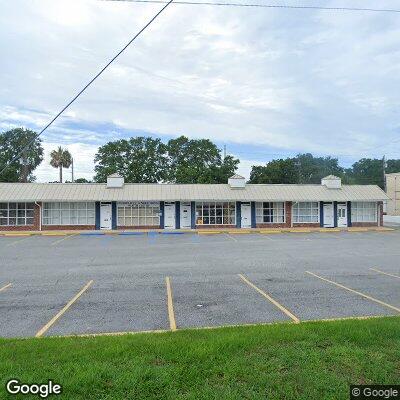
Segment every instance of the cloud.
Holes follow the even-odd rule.
[[[347,162],[363,156],[379,156],[400,157],[399,148],[391,144],[399,134],[400,77],[399,24],[400,18],[398,14],[231,8],[220,7],[172,5],[158,19],[42,137],[47,147],[60,144],[87,146],[94,148],[127,132],[150,132],[165,139],[182,134],[197,138],[204,137],[229,146],[257,147],[266,154],[306,152],[336,156]],[[16,0],[12,2],[2,1],[0,19],[0,47],[2,51],[0,70],[0,128],[25,125],[37,129],[45,125],[60,109],[160,8],[160,4],[92,1]],[[41,166],[40,179],[49,179],[56,172]],[[375,6],[373,0],[354,0],[354,6]],[[250,152],[240,155],[245,160],[266,161],[274,156],[260,160]],[[382,0],[379,7],[395,8],[397,2]],[[343,0],[324,1],[327,6],[348,5]],[[304,4],[316,4],[312,1],[304,0]]]
[[[247,180],[250,176],[250,174],[252,167],[253,166],[262,165],[264,164],[257,160],[249,160],[241,159],[241,162],[237,171],[238,174],[243,176],[247,178]]]

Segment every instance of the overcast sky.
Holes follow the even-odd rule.
[[[166,140],[183,134],[193,138],[209,138],[242,160],[239,171],[248,177],[251,165],[265,164],[268,160],[304,152],[338,157],[345,167],[361,157],[400,157],[400,13],[373,13],[171,5],[159,18],[43,136],[46,159],[36,172],[38,181],[56,180],[59,173],[48,165],[50,151],[60,144],[67,147],[75,157],[76,177],[92,178],[93,172],[93,157],[98,147],[110,140],[139,135],[154,135]],[[39,0],[0,0],[0,131],[23,125],[39,131],[78,90],[161,8],[161,4],[141,4],[128,2]],[[289,4],[394,8],[400,8],[399,1],[373,0],[322,0],[286,1],[247,0],[267,4]]]

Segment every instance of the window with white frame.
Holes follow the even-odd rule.
[[[117,222],[118,226],[156,226],[160,225],[160,202],[126,202],[124,203],[117,203]]]
[[[196,202],[196,225],[236,225],[236,206],[235,202]]]
[[[319,202],[293,202],[292,213],[293,223],[319,223]]]
[[[24,202],[20,203],[12,203],[0,203],[0,226],[19,226],[34,225],[34,203],[28,203]]]
[[[256,202],[256,223],[285,223],[285,215],[284,202]]]
[[[351,222],[377,222],[377,202],[351,202]]]
[[[45,202],[43,205],[43,217],[42,219],[43,225],[95,225],[95,202]]]

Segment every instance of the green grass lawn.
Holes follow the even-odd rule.
[[[63,386],[63,395],[51,398],[74,399],[226,399],[349,399],[349,384],[400,384],[400,316],[374,319],[242,327],[182,331],[163,333],[116,336],[0,340],[0,399],[16,398],[5,394],[5,382],[10,378],[18,378],[25,383],[46,382],[49,378]]]

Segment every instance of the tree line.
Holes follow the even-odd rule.
[[[95,171],[94,182],[105,182],[109,175],[117,173],[124,177],[126,182],[147,183],[165,182],[180,183],[226,183],[228,178],[236,172],[240,161],[231,155],[223,156],[221,150],[211,141],[207,139],[190,139],[184,136],[172,139],[165,143],[158,138],[140,136],[108,142],[99,148],[95,156]],[[0,171],[8,164],[8,168],[0,175],[0,181],[7,182],[31,182],[35,180],[33,173],[43,160],[44,151],[40,139],[34,131],[21,128],[17,128],[0,134]],[[62,182],[62,174],[63,168],[70,168],[72,157],[69,151],[60,147],[51,152],[50,165],[59,169],[59,182]],[[12,161],[24,148],[31,140],[34,144],[24,151],[24,155]],[[89,182],[83,178],[77,178],[75,182]]]
[[[377,185],[384,189],[384,173],[400,172],[400,159],[388,159],[390,160],[379,159],[363,158],[354,163],[350,168],[345,168],[340,166],[337,158],[327,157],[315,157],[309,153],[304,154],[299,154],[294,157],[282,159],[276,159],[269,162],[264,166],[253,166],[250,176],[250,183],[268,183],[305,184],[318,184],[323,177],[331,174],[341,177],[344,184],[364,184]]]
[[[221,150],[209,139],[192,139],[182,136],[164,143],[160,138],[140,137],[111,141],[99,147],[94,159],[95,171],[94,182],[105,182],[107,177],[113,173],[117,173],[124,177],[126,182],[141,183],[169,182],[174,183],[226,183],[229,177],[237,171],[240,160],[230,155],[224,156]],[[390,159],[385,162],[381,159],[362,158],[349,168],[340,167],[337,157],[316,157],[308,153],[282,159],[275,159],[262,166],[252,166],[249,183],[319,184],[322,177],[332,174],[341,177],[346,184],[374,184],[384,187],[383,173],[400,172],[400,159]],[[35,180],[34,171],[43,160],[44,151],[40,139],[34,131],[22,128],[16,128],[0,134],[0,171],[33,139],[33,144],[16,159],[0,176],[1,182],[31,182]],[[72,160],[71,153],[60,147],[51,153],[51,165],[59,170],[59,178],[62,183],[62,168],[69,168]],[[83,178],[78,178],[74,182],[89,182]]]

